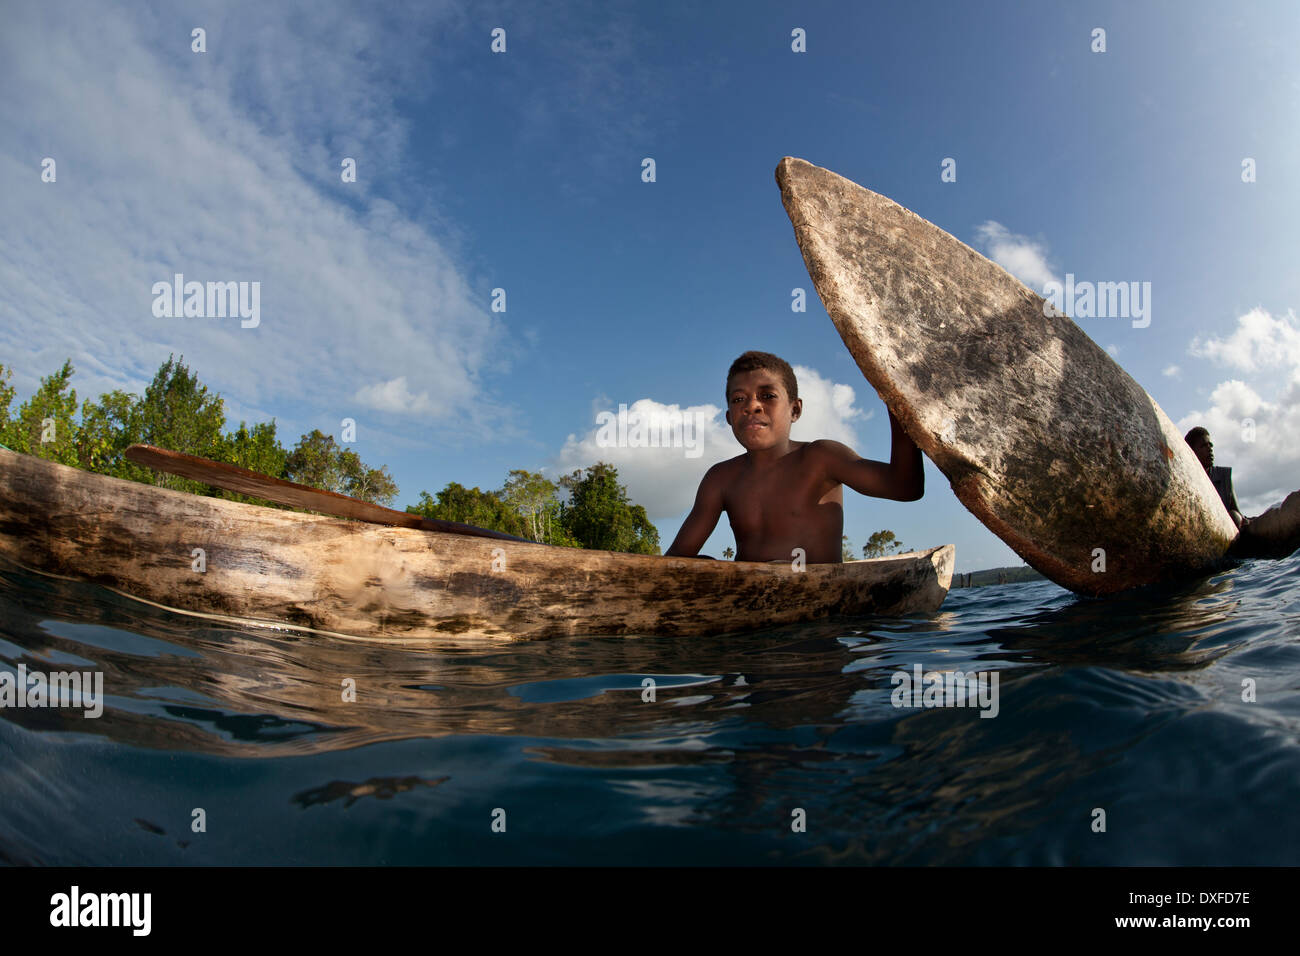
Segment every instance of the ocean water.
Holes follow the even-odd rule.
[[[235,628],[143,605],[94,586],[52,579],[0,563],[0,670],[102,672],[103,712],[93,719],[76,706],[0,708],[0,862],[12,864],[285,864],[1288,865],[1300,856],[1300,559],[1249,563],[1187,584],[1098,601],[1079,598],[1046,582],[952,591],[941,611],[923,618],[846,620],[709,638],[601,637],[405,648],[257,628]],[[983,672],[990,707],[897,706],[900,676],[920,672]]]

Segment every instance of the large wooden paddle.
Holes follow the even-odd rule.
[[[214,487],[328,515],[387,525],[470,536],[515,541],[527,541],[509,534],[460,523],[427,518],[387,508],[347,496],[263,475],[246,469],[144,444],[134,444],[125,451],[126,458],[155,470],[199,481]]]

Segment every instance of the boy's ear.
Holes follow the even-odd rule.
[[[791,403],[792,413],[792,421],[796,420],[800,417],[802,410],[802,399],[796,399]]]

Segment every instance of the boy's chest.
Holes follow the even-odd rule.
[[[828,492],[819,486],[816,477],[797,467],[798,461],[759,472],[741,472],[728,488],[724,498],[724,506],[733,524],[755,525],[785,518],[797,518],[838,490],[838,486]]]

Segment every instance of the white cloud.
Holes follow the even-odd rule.
[[[436,406],[426,390],[417,395],[410,391],[405,375],[390,380],[362,387],[355,394],[355,400],[365,407],[381,411],[402,414],[421,414],[438,415],[443,413],[444,409]]]
[[[1106,352],[1113,358],[1117,358],[1119,354],[1120,350],[1118,346],[1114,344],[1110,344],[1106,346]]]
[[[803,405],[802,416],[791,428],[791,439],[802,441],[821,439],[832,439],[856,447],[858,440],[853,423],[868,420],[874,416],[874,411],[865,411],[855,406],[857,392],[852,385],[832,382],[807,366],[795,365],[794,369]],[[734,443],[736,455],[743,451],[738,442]]]
[[[1167,366],[1163,371],[1162,374],[1167,377],[1171,377],[1176,378],[1181,376],[1181,369],[1177,364]]]
[[[997,221],[989,220],[977,227],[975,233],[978,244],[989,257],[1036,292],[1041,292],[1047,283],[1055,280],[1055,275],[1047,262],[1047,251],[1044,243],[1011,232]]]
[[[1194,339],[1188,350],[1192,355],[1213,360],[1239,370],[1248,372],[1281,367],[1300,370],[1300,332],[1294,311],[1289,311],[1285,317],[1276,317],[1258,307],[1239,317],[1235,331],[1225,338],[1212,337],[1202,341],[1200,337]]]
[[[1235,378],[1219,383],[1210,394],[1208,407],[1184,415],[1177,424],[1184,432],[1197,425],[1208,428],[1215,446],[1215,464],[1232,466],[1238,499],[1245,513],[1255,515],[1300,486],[1300,334],[1293,311],[1276,318],[1258,307],[1238,317],[1236,329],[1225,338],[1194,339],[1188,352],[1248,373],[1277,368],[1277,372],[1253,382]]]
[[[644,506],[652,520],[674,519],[690,508],[703,475],[714,464],[744,453],[724,419],[724,409],[711,404],[684,407],[643,398],[627,404],[628,432],[639,419],[648,433],[671,434],[667,426],[676,420],[697,423],[699,428],[677,433],[685,438],[675,447],[602,447],[600,423],[594,423],[584,435],[570,435],[548,472],[561,475],[603,461],[615,466],[633,501]],[[868,420],[874,414],[857,408],[854,387],[829,381],[811,368],[794,366],[805,411],[792,428],[790,437],[804,442],[827,437],[857,447],[854,423]],[[607,406],[605,410],[617,415],[617,406]]]

